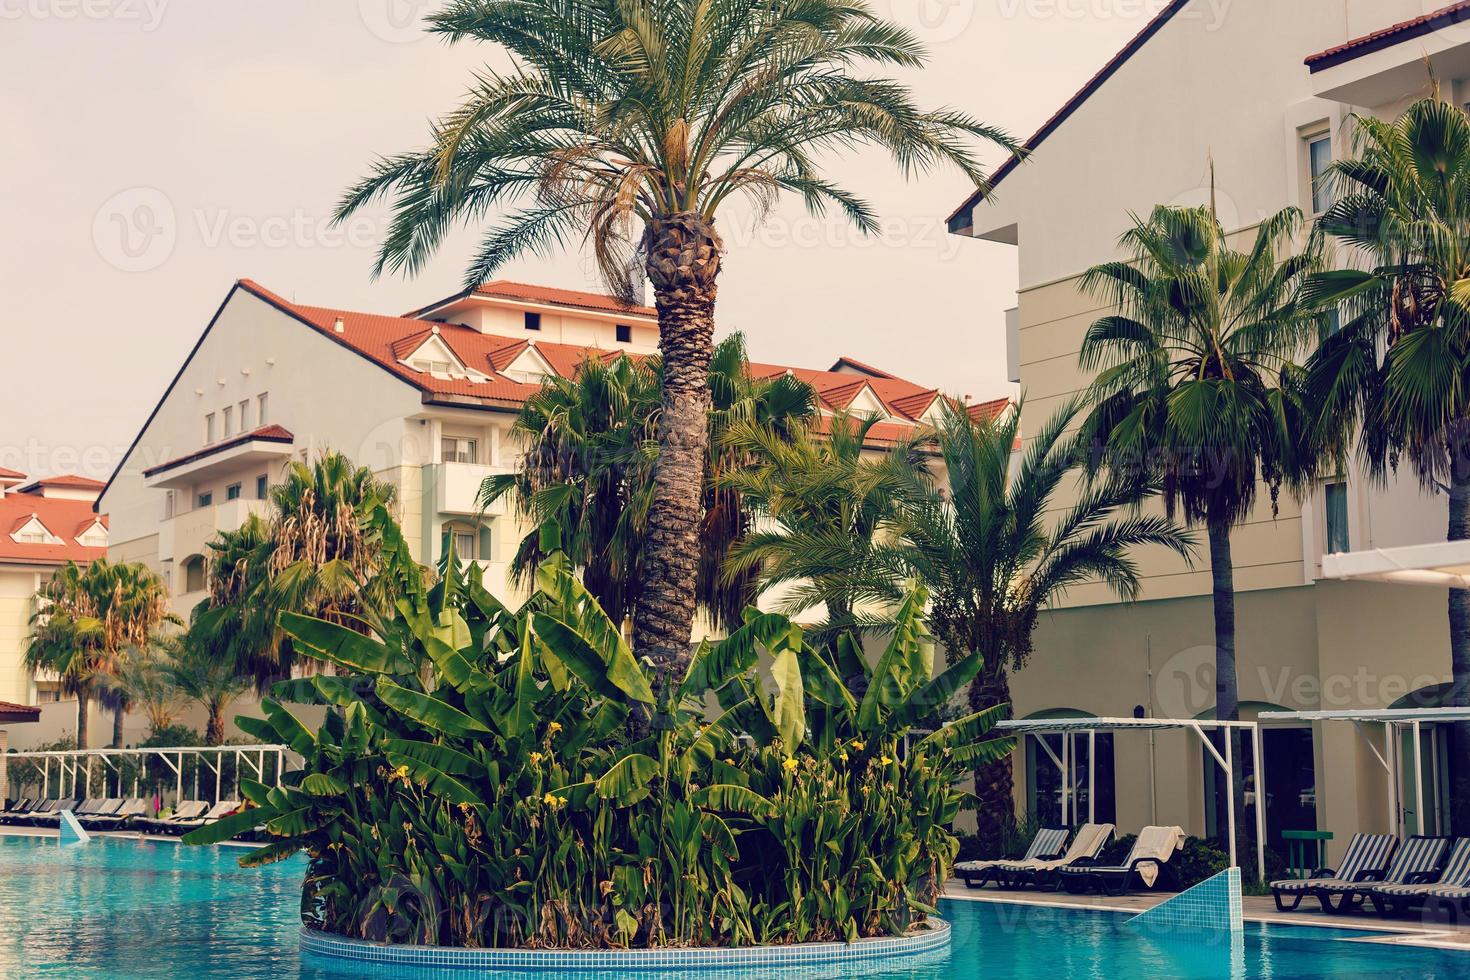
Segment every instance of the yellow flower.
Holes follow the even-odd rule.
[[[885,766],[889,764],[893,761],[889,756],[883,755],[880,760],[880,765]]]
[[[391,778],[397,780],[401,780],[407,783],[410,779],[410,769],[405,765],[400,765],[391,773]]]
[[[548,736],[552,736],[562,731],[563,727],[561,723],[554,721],[548,725],[547,730]]]
[[[793,757],[787,757],[783,763],[783,767],[789,772],[793,772],[798,768],[799,764],[797,760]]]
[[[850,744],[852,749],[859,752],[863,751],[865,748],[865,743],[862,741],[854,739]]]
[[[725,764],[733,767],[737,764],[733,758],[727,758],[723,760]]]
[[[565,805],[565,800],[549,792],[543,796],[542,801],[545,805],[554,811]]]
[[[840,752],[837,757],[840,762],[845,763],[848,761],[848,754],[845,752]]]
[[[539,764],[544,757],[541,752],[530,752],[529,759],[532,765]]]

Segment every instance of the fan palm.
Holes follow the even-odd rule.
[[[39,605],[32,617],[32,633],[23,658],[28,669],[56,672],[65,690],[78,696],[77,747],[89,747],[89,708],[91,699],[105,693],[107,679],[115,674],[127,649],[144,646],[158,626],[180,621],[168,611],[166,587],[156,574],[141,564],[114,564],[100,558],[83,567],[70,562],[58,569],[38,593]],[[123,704],[115,702],[113,747],[121,747]]]
[[[1319,327],[1320,313],[1302,299],[1302,286],[1321,264],[1320,238],[1311,235],[1303,249],[1293,250],[1303,224],[1300,212],[1288,208],[1263,220],[1249,250],[1232,249],[1211,208],[1157,207],[1120,239],[1129,260],[1095,265],[1082,279],[1083,288],[1108,302],[1116,311],[1095,321],[1084,337],[1079,361],[1083,369],[1097,372],[1088,393],[1095,404],[1085,426],[1097,455],[1093,461],[1119,469],[1136,468],[1159,480],[1168,512],[1207,529],[1211,567],[1216,656],[1215,711],[1220,720],[1239,719],[1231,529],[1248,515],[1263,484],[1269,489],[1273,509],[1282,483],[1298,488],[1315,464],[1293,358],[1304,351]]]
[[[536,528],[523,539],[512,562],[512,576],[525,584],[549,548],[566,554],[581,570],[585,584],[613,620],[620,623],[635,610],[639,598],[647,519],[652,496],[661,364],[658,358],[619,356],[608,361],[590,356],[571,378],[552,377],[527,402],[512,428],[524,449],[517,472],[487,477],[479,493],[482,508],[509,495]],[[764,380],[752,377],[743,337],[737,333],[714,346],[709,377],[711,392],[696,597],[718,627],[735,628],[753,595],[753,583],[747,576],[723,577],[719,571],[732,545],[748,530],[750,516],[734,481],[749,460],[746,449],[723,438],[734,427],[757,429],[773,440],[787,439],[812,419],[816,398],[810,386],[787,374]],[[561,534],[556,548],[546,539],[542,529],[554,526]]]
[[[113,675],[102,682],[128,710],[142,709],[148,720],[150,737],[173,724],[178,715],[182,702],[181,693],[174,684],[168,669],[168,650],[179,641],[177,636],[155,637],[148,647],[129,650],[120,659]]]
[[[1338,198],[1319,222],[1323,231],[1351,248],[1357,267],[1322,274],[1312,281],[1316,299],[1340,307],[1341,330],[1327,336],[1306,365],[1310,398],[1319,409],[1323,438],[1338,459],[1345,459],[1357,439],[1357,454],[1370,478],[1382,482],[1405,459],[1424,488],[1444,492],[1448,499],[1447,540],[1470,539],[1470,230],[1470,123],[1463,109],[1435,95],[1414,104],[1393,123],[1361,116],[1355,122],[1356,156],[1337,162],[1330,173]],[[1452,680],[1447,706],[1470,706],[1470,590],[1450,589],[1448,609]],[[1453,791],[1456,826],[1470,825],[1470,766],[1456,766]],[[1457,758],[1465,758],[1470,742],[1470,724],[1456,724]]]
[[[715,221],[733,198],[745,198],[760,215],[784,192],[796,193],[815,214],[834,206],[866,233],[878,227],[872,208],[823,174],[817,162],[828,153],[868,145],[886,149],[909,174],[948,163],[983,187],[984,172],[966,144],[974,138],[1012,148],[1004,134],[955,110],[920,111],[903,85],[854,71],[869,66],[917,67],[925,61],[921,45],[909,31],[881,20],[863,3],[849,0],[458,0],[429,18],[430,29],[449,40],[487,41],[508,51],[517,64],[511,72],[483,71],[462,106],[439,121],[430,148],[385,159],[345,197],[337,215],[342,219],[382,195],[396,194],[394,217],[376,268],[416,273],[453,225],[519,200],[505,223],[485,236],[466,273],[466,285],[477,285],[512,257],[590,239],[600,270],[614,292],[631,302],[647,275],[655,292],[664,369],[658,425],[659,454],[647,522],[641,601],[635,610],[635,644],[665,675],[687,660],[695,602],[714,310],[723,246]]]

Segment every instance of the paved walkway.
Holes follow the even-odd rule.
[[[1459,922],[1451,922],[1444,916],[1423,918],[1416,915],[1390,919],[1382,918],[1371,910],[1340,916],[1305,910],[1312,900],[1304,901],[1301,910],[1288,913],[1278,912],[1270,896],[1245,896],[1243,900],[1244,919],[1251,921],[1344,929],[1383,933],[1382,937],[1362,940],[1385,943],[1442,947],[1470,950],[1470,921],[1462,917]],[[1064,892],[1027,890],[1005,891],[993,888],[969,889],[959,880],[950,880],[944,894],[951,899],[1026,904],[1052,907],[1135,913],[1149,909],[1178,893],[1132,894],[1122,896],[1074,895]]]

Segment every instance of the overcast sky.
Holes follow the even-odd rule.
[[[445,46],[413,25],[434,0],[0,0],[0,303],[0,465],[39,475],[72,471],[106,477],[235,279],[248,277],[301,302],[388,313],[414,308],[457,290],[473,234],[460,234],[420,278],[370,281],[370,264],[383,222],[377,214],[336,230],[326,220],[343,189],[378,155],[422,145],[429,118],[453,106],[474,68],[494,57],[487,48]],[[960,174],[940,171],[906,183],[880,153],[831,160],[830,174],[873,202],[889,231],[870,241],[838,222],[807,219],[799,204],[780,207],[760,229],[735,220],[721,225],[729,249],[719,293],[719,331],[743,330],[758,360],[820,368],[844,353],[923,383],[982,398],[1005,393],[1001,311],[1014,304],[1015,258],[1009,247],[946,236],[943,219],[970,190]],[[930,45],[931,65],[906,76],[926,106],[954,105],[1021,136],[1029,135],[1160,7],[1164,0],[876,0],[877,9],[916,30]],[[515,262],[503,277],[572,288],[601,288],[584,254]]]

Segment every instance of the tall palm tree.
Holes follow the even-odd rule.
[[[1096,453],[1093,463],[1145,471],[1159,479],[1170,516],[1181,511],[1187,523],[1206,527],[1210,552],[1216,647],[1216,718],[1239,719],[1231,529],[1248,515],[1263,484],[1269,489],[1273,509],[1281,485],[1299,486],[1314,463],[1294,360],[1314,338],[1321,316],[1300,294],[1308,276],[1322,267],[1320,240],[1312,235],[1303,249],[1294,250],[1304,220],[1296,209],[1286,209],[1262,221],[1249,250],[1234,249],[1211,209],[1159,206],[1146,221],[1138,217],[1120,242],[1129,259],[1093,266],[1082,279],[1083,288],[1108,302],[1116,311],[1095,321],[1084,337],[1079,361],[1083,369],[1097,372],[1088,392],[1095,404],[1085,426]]]
[[[1307,364],[1307,391],[1319,411],[1323,437],[1339,460],[1354,450],[1371,478],[1383,483],[1403,459],[1424,487],[1448,497],[1447,540],[1470,539],[1470,123],[1463,109],[1436,94],[1413,105],[1393,122],[1358,116],[1354,128],[1356,156],[1336,163],[1331,172],[1338,198],[1319,221],[1324,232],[1350,247],[1354,267],[1322,274],[1312,282],[1315,299],[1340,307],[1341,330],[1326,336]],[[1470,707],[1470,590],[1450,589],[1448,603],[1452,682],[1446,705]],[[1470,826],[1470,765],[1456,765],[1453,776],[1453,815],[1456,827]],[[1465,759],[1470,751],[1470,724],[1457,723],[1453,758]]]
[[[120,659],[113,675],[103,681],[104,687],[112,692],[126,710],[142,709],[148,720],[150,737],[173,724],[182,705],[181,693],[173,682],[168,669],[168,648],[178,640],[174,637],[155,637],[148,647],[128,650]]]
[[[65,690],[78,696],[77,747],[89,747],[89,702],[107,689],[106,680],[115,674],[127,650],[144,646],[159,626],[180,621],[167,610],[168,593],[161,579],[144,565],[133,563],[114,564],[100,558],[83,567],[70,562],[58,569],[38,594],[41,601],[32,617],[32,634],[25,653],[25,665],[32,670],[50,670],[60,675]],[[121,747],[124,705],[117,703],[114,718],[113,747]]]
[[[716,290],[724,245],[715,225],[727,202],[743,197],[761,215],[784,192],[796,193],[815,214],[834,206],[866,233],[878,227],[872,208],[818,169],[826,154],[868,144],[887,150],[907,174],[949,163],[982,187],[985,173],[967,145],[972,138],[1011,148],[1005,135],[953,109],[921,111],[902,84],[868,75],[869,66],[917,67],[925,61],[921,45],[909,31],[879,19],[864,3],[845,0],[457,0],[429,19],[430,29],[451,41],[478,40],[501,46],[517,63],[513,72],[483,71],[463,104],[436,124],[429,148],[381,160],[372,174],[349,191],[337,214],[342,219],[382,195],[395,194],[395,214],[375,270],[418,271],[454,224],[516,201],[522,205],[484,238],[464,278],[473,287],[519,253],[544,251],[572,240],[590,240],[600,270],[614,292],[631,302],[646,276],[654,290],[664,368],[654,482],[644,548],[643,595],[635,614],[635,646],[665,675],[687,660],[694,612]]]
[[[509,496],[536,528],[523,539],[512,562],[512,576],[525,581],[545,554],[544,528],[552,521],[562,532],[558,547],[581,569],[586,586],[616,623],[633,614],[641,594],[648,514],[653,500],[661,363],[658,358],[619,356],[608,361],[590,356],[571,378],[552,377],[527,402],[512,428],[524,449],[517,471],[486,478],[479,497],[482,507]],[[723,437],[735,427],[755,429],[778,441],[790,438],[814,418],[816,396],[808,384],[785,374],[767,380],[752,377],[743,337],[736,333],[716,345],[711,358],[708,424],[696,600],[719,627],[734,628],[753,596],[753,580],[745,576],[726,577],[719,574],[729,550],[748,530],[751,515],[738,490],[737,476],[749,462],[748,449]]]

